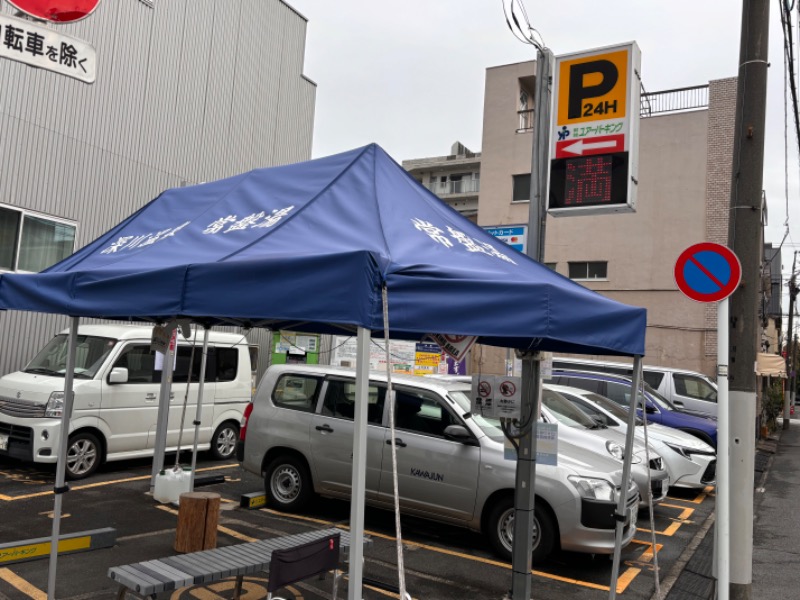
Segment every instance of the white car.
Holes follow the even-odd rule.
[[[546,422],[559,424],[558,441],[565,441],[603,455],[609,454],[621,464],[623,460],[626,439],[623,431],[613,427],[608,427],[587,415],[584,411],[561,392],[560,386],[545,384],[542,391],[541,406],[541,418]],[[635,439],[631,470],[631,475],[640,492],[639,508],[648,507],[648,485],[652,493],[653,503],[659,503],[666,497],[670,481],[669,473],[665,466],[665,462],[651,443],[649,450],[649,461],[643,440]]]
[[[716,454],[714,448],[692,435],[676,429],[653,423],[647,423],[648,443],[663,457],[670,479],[670,486],[688,488],[701,488],[715,483]],[[594,419],[620,431],[625,432],[627,424],[628,413],[617,404],[601,395],[577,388],[557,385],[548,385],[548,389],[553,389],[572,402]],[[643,441],[645,435],[643,421],[636,417],[636,438]]]

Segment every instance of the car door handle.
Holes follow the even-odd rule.
[[[332,433],[334,430],[327,423],[325,424],[320,426],[316,426],[316,430],[319,431],[327,433]]]
[[[147,393],[145,397],[145,400],[148,401],[152,401],[156,399],[156,395],[153,393]]]
[[[395,438],[395,445],[398,447],[407,447],[407,444],[403,442],[403,440],[399,438]],[[391,445],[391,440],[387,440],[386,443],[387,445]]]

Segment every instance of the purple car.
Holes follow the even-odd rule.
[[[646,417],[649,421],[681,430],[694,435],[715,448],[717,444],[717,424],[716,420],[676,408],[673,404],[645,383],[644,386],[646,402]],[[609,374],[566,370],[554,370],[553,376],[549,381],[554,384],[570,386],[597,393],[610,399],[627,409],[630,405],[631,379],[627,377]],[[642,417],[642,410],[637,408],[637,414]]]

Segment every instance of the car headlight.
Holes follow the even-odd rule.
[[[606,441],[606,448],[613,458],[617,459],[618,461],[623,462],[625,456],[624,452],[624,448],[618,444],[612,441]],[[631,463],[636,464],[642,462],[642,458],[634,453],[632,456]]]
[[[602,479],[591,478],[574,475],[569,475],[568,479],[576,488],[581,497],[589,499],[609,501],[616,501],[615,487],[609,481]]]
[[[664,442],[665,445],[688,460],[692,460],[692,455],[707,456],[715,456],[716,452],[709,445],[708,449],[698,449],[686,447],[675,444]]]
[[[64,405],[64,391],[58,391],[56,392],[52,392],[47,402],[45,409],[45,417],[62,417]]]

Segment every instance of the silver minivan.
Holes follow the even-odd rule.
[[[643,379],[650,386],[672,402],[680,410],[714,418],[717,416],[717,387],[714,381],[702,373],[675,368],[649,365],[643,365]],[[632,365],[624,363],[600,361],[578,358],[553,357],[553,368],[609,373],[628,376],[632,376]]]
[[[470,384],[393,374],[400,507],[403,513],[484,532],[497,553],[508,560],[511,556],[514,512],[513,501],[516,461],[504,451],[504,437],[498,421],[470,413]],[[355,371],[336,367],[297,365],[273,365],[268,369],[243,420],[239,456],[245,469],[264,477],[268,505],[284,511],[300,510],[314,494],[349,499],[351,487],[355,399]],[[615,508],[621,481],[621,464],[617,461],[559,439],[557,465],[537,464],[533,560],[542,560],[556,549],[611,554],[614,548]],[[371,372],[369,388],[366,481],[366,503],[393,511],[391,451],[386,376]],[[622,546],[629,544],[635,532],[639,492],[631,480],[626,487],[626,512]]]

